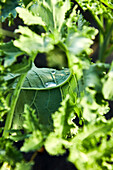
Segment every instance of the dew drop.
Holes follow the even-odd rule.
[[[54,74],[57,72],[53,71],[50,73]]]
[[[44,84],[47,86],[45,87],[55,87],[56,85],[56,83],[52,82],[48,82]]]

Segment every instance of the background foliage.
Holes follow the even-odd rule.
[[[0,3],[0,88],[0,129],[1,136],[0,141],[0,165],[1,169],[11,169],[20,170],[25,168],[30,170],[34,167],[36,155],[40,152],[46,150],[50,155],[55,156],[63,155],[68,151],[68,161],[72,162],[77,169],[83,170],[95,169],[99,170],[104,169],[113,170],[113,165],[112,126],[113,120],[111,115],[109,103],[113,100],[113,92],[112,88],[113,78],[113,62],[106,63],[107,58],[112,54],[113,48],[113,5],[112,1],[80,0],[73,1],[67,0],[22,0],[11,1],[9,0],[2,0]],[[53,68],[38,68],[34,65],[36,59],[39,54],[45,55],[47,61],[48,67],[55,67]],[[17,29],[11,32],[3,28],[4,23],[8,23],[9,26],[14,25],[17,18],[21,21]],[[95,38],[98,38],[99,47],[99,51],[94,62],[91,57],[95,43]],[[88,21],[84,18],[87,11],[93,22]],[[25,155],[28,153],[32,153],[31,159],[27,161]],[[16,146],[21,141],[21,147]],[[7,37],[10,37],[10,41],[7,42]],[[91,25],[95,22],[95,28]]]

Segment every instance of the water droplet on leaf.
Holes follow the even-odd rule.
[[[53,71],[50,73],[54,74],[57,72]]]
[[[45,87],[55,87],[56,85],[56,83],[52,82],[48,82],[44,84],[47,86]]]

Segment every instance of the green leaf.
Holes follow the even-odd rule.
[[[111,0],[100,0],[100,1],[110,8],[113,9],[113,1]]]
[[[12,166],[13,165],[14,166],[16,162],[18,162],[22,160],[23,158],[23,156],[22,155],[12,143],[11,141],[3,138],[0,138],[0,163],[7,162]]]
[[[38,131],[33,131],[33,132],[29,138],[27,139],[25,139],[25,141],[22,147],[21,146],[21,151],[26,152],[38,150],[43,146],[43,137],[41,131],[37,130]]]
[[[102,80],[104,78],[108,68],[109,68],[109,64],[104,64],[100,63],[98,64],[94,64],[90,65],[89,69],[84,70],[83,78],[84,86],[83,85],[84,91],[84,95],[81,96],[81,104],[83,108],[83,116],[84,120],[86,120],[93,123],[97,120],[95,119],[104,119],[101,116],[105,114],[109,111],[108,102],[105,101],[103,96],[102,93],[102,89],[103,85]]]
[[[105,98],[105,99],[112,100],[113,100],[113,86],[112,88],[113,80],[113,61],[111,64],[111,67],[108,73],[103,81],[103,87],[102,91]]]
[[[87,53],[91,52],[91,49],[89,52],[89,48],[91,45],[92,43],[93,45],[93,41],[90,39],[86,37],[81,35],[78,33],[70,33],[67,38],[66,43],[67,48],[70,54],[71,53],[75,55],[79,55],[85,48]]]
[[[44,145],[46,149],[51,155],[55,155],[64,154],[66,150],[64,149],[68,147],[69,147],[70,144],[67,139],[69,136],[69,138],[76,134],[78,129],[74,123],[73,120],[75,117],[74,110],[74,106],[75,106],[70,99],[70,97],[68,94],[65,99],[62,101],[61,105],[62,105],[59,109],[59,110],[55,112],[52,116],[53,120],[54,132],[51,132],[47,138]]]
[[[55,112],[59,107],[63,97],[66,95],[67,92],[72,93],[73,93],[73,90],[70,88],[68,88],[68,81],[70,81],[71,77],[70,73],[68,69],[60,70],[50,69],[44,68],[40,69],[33,66],[31,70],[29,71],[25,80],[23,84],[21,92],[15,109],[15,113],[13,121],[13,128],[21,128],[23,124],[24,117],[20,115],[22,115],[24,111],[24,104],[28,104],[31,107],[36,110],[36,115],[38,116],[39,120],[39,124],[43,124],[42,125],[41,129],[45,130],[47,132],[51,130],[52,128],[52,123],[51,114]],[[14,74],[10,74],[10,78],[9,76],[5,79],[7,80],[12,79],[13,75]],[[16,79],[14,84],[13,85],[13,89],[15,89],[16,85],[18,80]],[[75,85],[77,85],[73,82],[75,88],[76,88]],[[67,89],[66,87],[67,85]]]
[[[70,99],[70,97],[68,94],[64,100],[63,100],[61,104],[63,106],[61,107],[60,107],[58,111],[55,112],[52,116],[53,120],[53,124],[55,132],[57,135],[63,137],[61,138],[65,138],[69,135],[71,135],[71,131],[75,132],[74,131],[74,130],[76,131],[76,127],[74,123],[73,122],[74,117],[75,119],[74,108],[75,106]],[[76,132],[74,133],[76,134]]]
[[[90,67],[88,69],[84,70],[84,83],[85,87],[87,87],[92,88],[96,90],[96,92],[101,92],[102,88],[101,90],[102,86],[102,78],[106,76],[105,75],[107,71],[108,67],[109,69],[109,64],[100,63],[98,64],[94,64],[90,65]]]
[[[70,153],[68,159],[70,161],[75,165],[77,169],[81,169],[85,170],[88,169],[88,170],[93,168],[94,169],[100,170],[103,169],[112,169],[112,164],[111,164],[113,156],[112,155],[113,146],[112,145],[113,140],[111,136],[112,136],[112,127],[113,119],[110,120],[105,122],[99,122],[95,123],[95,125],[90,124],[85,126],[82,131],[77,134],[77,136],[73,138],[71,142]],[[109,135],[109,140],[108,138]]]
[[[8,0],[3,4],[2,5],[0,1],[0,3],[2,6],[2,12],[1,10],[2,16],[1,14],[0,19],[2,19],[2,22],[5,21],[6,18],[10,16],[8,15],[11,15],[15,18],[17,14],[15,9],[18,5],[19,7],[19,1],[17,0]]]
[[[63,155],[66,151],[64,147],[65,143],[69,143],[60,137],[55,135],[57,134],[53,133],[50,133],[47,139],[46,140],[45,144],[44,144],[47,151],[50,155],[58,155],[56,156],[61,155]]]
[[[27,162],[27,163],[23,161],[19,163],[16,163],[16,166],[14,170],[22,170],[23,169],[32,170],[32,167],[34,163],[32,162]]]
[[[22,34],[19,39],[14,41],[14,45],[22,50],[32,57],[33,62],[34,60],[34,59],[36,56],[38,52],[48,52],[53,49],[53,44],[52,46],[51,40],[50,38],[45,36],[46,35],[42,35],[40,36],[32,31],[27,27],[25,27],[19,26],[19,29],[15,31]]]
[[[31,12],[24,8],[18,7],[17,6],[16,11],[19,13],[19,17],[23,19],[24,23],[28,25],[40,25],[45,26],[45,24],[42,20],[41,17],[37,16],[38,15],[33,15]]]
[[[1,62],[3,62],[4,59],[4,67],[8,67],[12,65],[17,59],[17,57],[24,54],[21,50],[20,52],[20,49],[14,46],[12,40],[11,42],[5,43],[1,43],[0,46],[0,55],[2,58]]]
[[[38,130],[38,128],[39,124],[38,126],[39,122],[36,116],[35,112],[36,111],[28,107],[30,106],[26,105],[25,104],[24,114],[25,115],[23,115],[25,119],[23,125],[23,126],[28,132],[32,132],[36,130],[37,128]]]
[[[33,6],[31,9],[33,13],[34,10],[34,13],[39,15],[45,23],[47,27],[47,29],[51,31],[52,32],[54,32],[54,30],[58,30],[59,33],[60,31],[65,19],[65,15],[66,13],[70,8],[70,1],[68,0],[62,1],[64,2],[60,1],[55,1],[57,0],[51,1],[48,0],[43,2],[39,1],[38,4],[34,5]],[[34,9],[35,7],[35,11]]]

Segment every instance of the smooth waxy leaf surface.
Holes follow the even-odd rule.
[[[24,104],[27,104],[36,110],[36,114],[37,114],[39,119],[39,123],[43,124],[42,128],[46,128],[46,132],[48,130],[50,130],[52,120],[51,118],[51,114],[55,112],[59,107],[63,97],[65,97],[67,92],[73,93],[71,92],[73,91],[71,88],[70,89],[68,84],[71,78],[71,77],[70,73],[68,69],[61,70],[49,69],[45,68],[39,69],[34,66],[33,66],[31,70],[29,71],[25,80],[23,84],[19,99],[18,100],[15,112],[13,127],[17,128],[22,126],[22,123],[24,118],[22,115],[22,114],[24,111]],[[8,76],[7,79],[8,80],[12,79],[13,77],[12,73],[11,76]],[[13,85],[13,90],[16,86],[16,81]],[[76,89],[76,85],[75,81],[73,82]],[[50,122],[50,127],[49,125]]]

